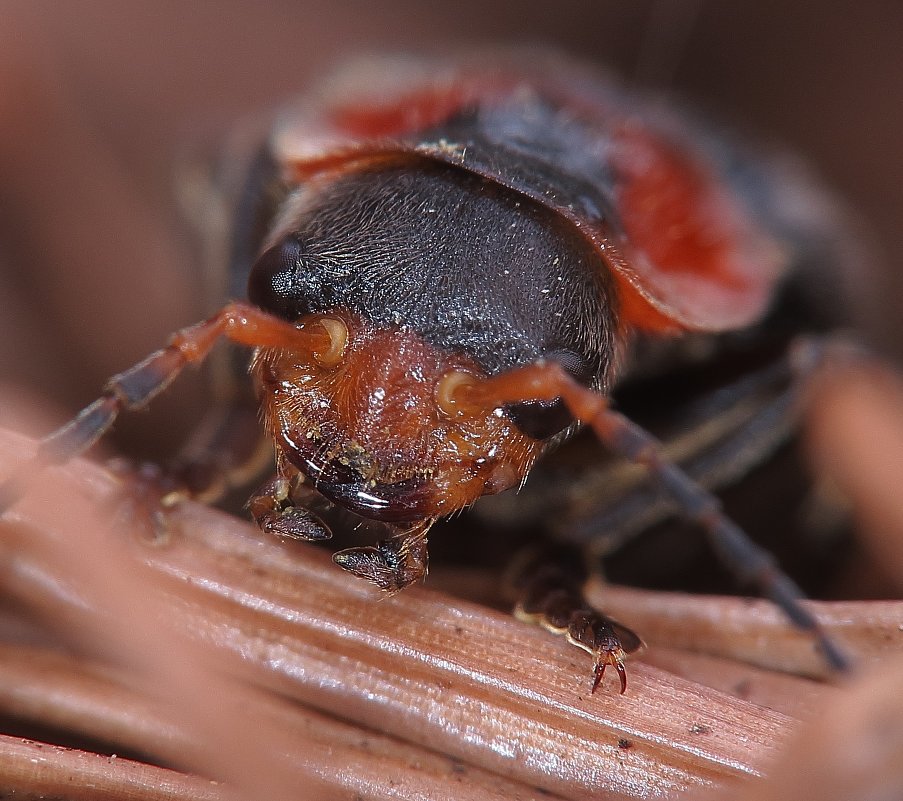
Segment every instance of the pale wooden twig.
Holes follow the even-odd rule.
[[[651,664],[688,679],[756,704],[799,718],[811,718],[831,703],[840,690],[836,687],[808,679],[767,670],[729,659],[709,656],[675,648],[650,646],[638,657],[646,663]]]
[[[210,781],[122,758],[102,755],[0,735],[0,796],[25,801],[45,801],[49,799],[72,801],[170,801],[223,801],[226,797],[221,787]]]
[[[865,672],[860,678],[835,696],[818,717],[801,730],[770,769],[768,779],[740,790],[735,798],[739,801],[797,801],[808,797],[822,801],[861,801],[865,799],[903,799],[903,659],[898,655]],[[711,799],[724,797],[712,792]]]
[[[172,516],[171,539],[155,545],[130,540],[122,530],[105,534],[106,551],[113,552],[126,544],[138,561],[129,568],[129,583],[139,582],[145,608],[166,601],[170,623],[195,643],[208,643],[216,657],[207,660],[211,684],[229,674],[315,707],[476,766],[569,798],[669,797],[691,788],[723,783],[753,775],[789,734],[791,719],[638,663],[631,664],[629,693],[620,697],[607,685],[590,698],[588,664],[583,654],[543,632],[496,613],[418,587],[381,601],[372,589],[336,570],[325,553],[306,547],[289,547],[263,537],[250,526],[207,509],[187,505]],[[71,549],[61,561],[58,553],[67,538],[86,536],[48,515],[48,500],[37,491],[15,509],[19,536],[6,535],[6,590],[44,615],[79,630],[82,647],[108,632],[107,649],[138,672],[141,658],[173,678],[181,674],[158,659],[166,631],[158,609],[150,620],[140,618],[141,603],[92,598],[99,589],[76,576]],[[108,509],[116,484],[98,468],[80,463],[48,475],[57,499],[74,475],[93,506]],[[117,584],[108,567],[100,566],[91,581]],[[25,446],[4,438],[0,450],[9,457]],[[184,688],[164,688],[188,707]],[[269,743],[275,736],[267,731],[256,739]],[[187,657],[173,648],[175,664]],[[62,509],[72,514],[70,498]]]
[[[268,718],[268,725],[279,727],[281,744],[287,752],[303,755],[294,774],[298,786],[305,786],[312,765],[317,778],[326,778],[336,792],[356,793],[359,798],[457,798],[496,801],[558,798],[396,739],[341,722],[329,717],[269,696],[258,699]],[[192,732],[173,725],[144,695],[129,686],[129,675],[72,655],[43,648],[9,645],[0,647],[0,709],[5,715],[136,751],[151,755],[192,750]],[[189,801],[201,797],[196,790],[200,779],[167,771],[167,798]],[[45,761],[52,762],[62,753],[61,762],[84,783],[90,782],[94,763],[85,763],[57,749],[46,752]],[[129,789],[131,801],[157,801],[156,787],[148,789],[136,781]],[[14,765],[7,770],[0,754],[0,787],[15,785],[18,774]],[[58,797],[77,798],[78,794],[61,788]],[[123,776],[112,775],[108,781],[123,781]]]
[[[826,677],[826,666],[811,637],[792,626],[778,609],[767,601],[756,599],[652,592],[607,585],[595,580],[588,589],[589,600],[642,633],[648,643],[732,658],[768,668],[806,676]],[[808,605],[827,632],[833,637],[862,665],[880,661],[903,651],[903,601],[858,601],[826,602],[808,601]]]
[[[826,624],[855,632],[859,651],[876,662],[839,694],[796,737],[769,772],[768,780],[740,792],[743,801],[793,801],[800,798],[817,798],[821,801],[857,801],[861,799],[894,799],[903,797],[903,657],[899,654],[903,609],[899,604],[855,604],[845,610],[851,614],[824,617]],[[873,363],[850,369],[827,372],[813,392],[809,431],[813,461],[849,498],[860,524],[859,539],[874,558],[873,570],[898,588],[903,587],[903,504],[899,490],[903,469],[903,389],[899,377]]]
[[[698,651],[687,650],[700,635],[698,629],[699,605],[717,615],[713,608],[726,601],[729,605],[738,599],[715,596],[678,596],[694,601],[686,606],[690,613],[685,621],[678,615],[668,617],[669,626],[663,633],[653,626],[653,637],[661,633],[664,641],[678,642],[685,628],[689,635],[680,647],[669,647],[647,637],[645,629],[637,628],[645,634],[646,646],[632,658],[695,682],[794,717],[807,717],[829,702],[836,688],[823,682],[755,666],[747,662],[738,661],[741,657],[714,656]],[[595,582],[590,585],[590,591],[600,608],[617,607],[624,619],[633,622],[633,599],[638,596],[645,600],[635,608],[642,626],[659,606],[666,610],[678,595],[631,589]],[[497,575],[481,569],[440,569],[430,575],[430,584],[452,592],[456,589],[470,599],[498,605],[500,592]],[[731,650],[731,638],[726,636],[719,646],[726,652]],[[869,618],[867,605],[863,605],[864,618]],[[779,620],[775,627],[785,628],[787,624]]]

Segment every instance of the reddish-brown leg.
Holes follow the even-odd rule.
[[[63,463],[85,451],[107,432],[122,411],[142,408],[168,387],[186,365],[203,361],[219,338],[225,337],[239,344],[251,347],[282,347],[310,353],[329,347],[330,339],[327,331],[317,324],[302,329],[247,304],[235,302],[227,305],[210,319],[181,330],[172,336],[168,345],[132,367],[110,379],[99,399],[84,409],[71,421],[43,440],[32,463],[0,486],[0,514],[19,498],[31,477],[48,465]]]
[[[850,663],[846,654],[826,635],[810,612],[800,603],[804,598],[802,591],[777,565],[770,554],[750,540],[743,530],[723,514],[719,500],[662,455],[662,446],[652,435],[609,407],[605,397],[578,383],[555,362],[541,362],[498,375],[473,385],[465,402],[481,408],[500,406],[518,401],[563,399],[576,419],[591,427],[605,445],[618,455],[645,466],[675,500],[686,516],[700,524],[707,534],[714,550],[725,565],[741,581],[750,583],[782,609],[796,626],[811,633],[831,666],[838,671],[849,669]]]

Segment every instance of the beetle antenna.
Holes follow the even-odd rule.
[[[652,434],[609,407],[607,398],[580,384],[553,361],[541,361],[485,380],[469,389],[468,402],[496,406],[527,400],[550,400],[561,397],[576,419],[591,427],[600,439],[613,453],[644,466],[677,503],[687,518],[699,524],[705,531],[715,553],[739,580],[755,585],[762,595],[777,605],[795,625],[813,636],[830,666],[836,671],[847,671],[852,666],[849,658],[823,630],[811,612],[800,603],[806,596],[792,579],[781,571],[771,554],[752,541],[744,531],[724,514],[718,498],[696,482],[683,470],[664,456],[662,445]]]
[[[24,494],[30,481],[47,467],[62,464],[86,451],[111,428],[122,411],[141,409],[168,387],[186,365],[203,361],[220,338],[225,337],[239,344],[254,347],[283,347],[314,354],[328,350],[332,344],[330,332],[317,322],[301,328],[245,303],[230,303],[209,319],[181,330],[172,336],[168,345],[108,381],[100,398],[85,408],[74,418],[42,441],[30,464],[0,485],[0,514],[4,513]]]

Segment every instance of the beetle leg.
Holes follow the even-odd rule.
[[[175,458],[162,464],[137,462],[123,458],[111,459],[110,466],[128,485],[128,493],[139,509],[147,510],[146,517],[158,517],[160,512],[187,498],[210,504],[220,501],[229,490],[248,483],[272,463],[272,443],[260,434],[256,410],[245,405],[217,408],[208,413],[188,443]]]
[[[163,466],[165,481],[172,486],[169,503],[188,498],[211,504],[220,501],[229,490],[249,483],[272,465],[273,453],[272,442],[260,432],[257,408],[246,403],[227,404],[222,401],[220,406],[207,413],[187,443],[175,458]]]
[[[613,667],[618,673],[621,693],[626,692],[627,678],[624,662],[627,655],[640,649],[643,643],[634,632],[591,607],[584,598],[580,589],[587,576],[581,566],[574,566],[571,559],[545,558],[541,560],[534,558],[521,567],[514,581],[519,597],[514,613],[518,619],[539,625],[553,633],[564,635],[568,642],[590,653],[593,658],[593,680],[590,691],[594,693],[602,680],[607,667]]]
[[[677,463],[694,481],[711,490],[731,485],[765,462],[784,444],[789,441],[798,423],[800,382],[793,374],[785,353],[777,361],[734,382],[721,386],[682,408],[671,418],[679,425],[680,433],[663,439],[662,454],[667,461]],[[554,518],[555,532],[566,541],[587,544],[599,555],[610,553],[638,534],[678,511],[674,500],[646,471],[618,460],[571,481],[565,495],[574,502],[565,502]]]
[[[214,316],[207,320],[177,332],[166,347],[152,354],[142,361],[110,379],[101,397],[84,409],[73,419],[41,442],[32,464],[0,486],[0,514],[19,498],[31,477],[47,466],[63,463],[85,451],[108,431],[122,411],[140,409],[168,387],[186,365],[203,361],[219,338],[225,337],[239,344],[254,347],[286,347],[309,353],[329,346],[330,340],[327,332],[318,325],[302,329],[247,304],[230,303]]]
[[[389,594],[394,594],[409,585],[425,577],[428,565],[427,535],[433,521],[428,520],[397,536],[381,540],[374,546],[357,547],[343,550],[334,554],[333,559],[336,564],[355,575],[370,581]]]
[[[247,508],[255,521],[263,532],[286,538],[310,541],[323,541],[332,537],[332,531],[314,512],[298,503],[297,488],[293,486],[292,480],[282,475],[277,475],[257,491],[247,503]]]
[[[795,381],[785,351],[779,358],[733,382],[720,385],[669,411],[664,424],[668,433],[662,439],[662,453],[667,460],[678,464],[692,479],[711,491],[732,484],[769,459],[792,435],[798,421],[799,381]],[[578,472],[567,468],[557,470],[546,461],[535,467],[526,492],[512,499],[503,494],[492,498],[492,504],[476,508],[480,516],[503,519],[507,525],[544,518],[558,541],[588,547],[594,554],[605,556],[678,510],[673,499],[641,466],[619,459],[604,459]]]
[[[812,634],[830,665],[838,671],[850,668],[849,659],[824,632],[813,615],[800,602],[805,599],[802,591],[776,564],[772,556],[756,544],[732,521],[723,514],[720,502],[713,494],[694,481],[678,466],[665,457],[662,445],[648,432],[608,406],[608,399],[577,382],[555,362],[538,362],[488,379],[473,387],[468,403],[494,407],[525,400],[552,400],[561,396],[576,419],[591,427],[603,443],[614,453],[644,466],[673,499],[686,517],[698,523],[706,533],[713,549],[724,565],[742,582],[749,582],[784,611],[794,624]]]

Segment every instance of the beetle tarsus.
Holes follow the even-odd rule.
[[[591,688],[591,694],[594,694],[604,677],[605,670],[607,666],[614,666],[618,673],[620,682],[620,694],[625,694],[627,687],[627,675],[622,656],[609,651],[601,651],[596,653],[595,663],[593,669],[593,680]]]
[[[589,652],[594,658],[591,693],[595,692],[603,679],[606,668],[610,666],[615,668],[619,677],[621,695],[627,690],[627,676],[624,661],[626,657],[625,644],[636,649],[640,647],[638,639],[634,634],[614,621],[589,608],[584,608],[573,611],[566,633],[568,642]],[[637,642],[629,642],[630,637],[634,638]],[[622,634],[627,642],[622,644]]]
[[[724,514],[718,498],[694,480],[679,466],[666,457],[661,443],[648,431],[610,408],[605,397],[579,384],[556,364],[546,362],[515,369],[484,381],[478,396],[486,403],[508,403],[530,398],[549,399],[560,395],[578,420],[590,426],[604,445],[617,455],[643,465],[664,490],[668,492],[686,518],[697,523],[705,532],[713,550],[728,570],[741,582],[752,584],[760,593],[778,606],[794,625],[811,632],[832,668],[839,671],[847,670],[851,663],[839,647],[819,627],[812,615],[801,603],[806,596],[789,577],[781,571],[770,554],[756,543],[735,523]]]
[[[627,676],[624,662],[628,654],[635,652],[644,645],[639,637],[631,630],[591,607],[584,599],[580,587],[587,576],[582,564],[576,563],[566,551],[559,554],[544,553],[524,561],[513,581],[521,597],[515,608],[515,616],[522,620],[539,625],[551,632],[565,636],[568,642],[588,652],[593,658],[591,693],[594,693],[602,681],[607,667],[612,666],[618,673],[621,693],[626,692]]]
[[[428,565],[427,532],[427,527],[379,541],[375,546],[368,546],[345,549],[334,554],[333,559],[335,563],[352,574],[370,581],[389,594],[394,594],[409,585],[425,577]]]
[[[295,504],[291,491],[290,483],[286,478],[277,477],[264,485],[248,502],[246,507],[257,524],[262,531],[285,538],[309,541],[323,541],[332,538],[332,532],[322,520],[310,510]]]

